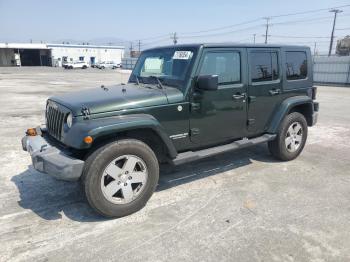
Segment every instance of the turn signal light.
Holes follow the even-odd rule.
[[[29,128],[28,130],[27,128],[26,135],[31,136],[36,136],[37,134],[37,132],[35,128]]]
[[[91,144],[93,142],[93,138],[91,136],[87,136],[84,138],[84,142],[87,144]]]

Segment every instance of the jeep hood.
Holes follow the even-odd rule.
[[[183,93],[178,89],[171,87],[167,87],[163,90],[158,88],[154,85],[147,85],[153,88],[148,88],[144,85],[138,85],[131,83],[130,84],[109,86],[84,90],[76,92],[67,93],[62,95],[51,97],[50,100],[54,101],[70,109],[75,117],[82,115],[82,108],[87,107],[90,111],[91,114],[95,114],[135,108],[155,106],[170,103],[174,103],[183,101]]]

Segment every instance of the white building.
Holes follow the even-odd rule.
[[[45,44],[23,43],[0,43],[0,66],[62,66],[62,62],[79,61],[84,61],[93,64],[106,61],[112,61],[119,64],[124,55],[124,46],[111,46],[89,45],[61,44]]]

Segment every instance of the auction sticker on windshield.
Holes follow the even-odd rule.
[[[191,51],[175,51],[174,56],[173,54],[173,59],[180,59],[187,60],[191,58],[193,54]]]

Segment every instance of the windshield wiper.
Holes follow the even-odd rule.
[[[161,89],[165,89],[159,78],[156,76],[152,75],[148,77],[151,77],[149,78],[156,79],[158,83],[158,87]]]

